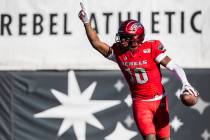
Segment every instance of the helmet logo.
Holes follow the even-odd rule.
[[[133,33],[135,33],[137,31],[138,27],[142,27],[143,26],[139,23],[135,23],[131,25],[129,31]]]
[[[138,26],[137,24],[133,24],[132,26],[131,24],[130,30],[131,32],[135,32]]]

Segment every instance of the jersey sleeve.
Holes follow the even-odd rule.
[[[152,44],[152,55],[153,61],[154,59],[157,63],[161,63],[160,62],[164,57],[165,59],[166,54],[166,50],[161,42],[157,40],[154,40]]]
[[[114,52],[114,50],[112,50],[112,53],[107,57],[106,58],[112,61],[117,62]]]
[[[113,44],[111,48],[112,48],[112,51],[108,57],[105,57],[108,59],[114,62],[117,62],[116,57],[114,51],[116,51],[116,44]]]

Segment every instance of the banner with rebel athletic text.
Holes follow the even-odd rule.
[[[49,69],[118,69],[117,65],[107,60],[91,47],[87,39],[83,25],[77,16],[80,9],[80,5],[78,0],[58,0],[48,1],[38,0],[34,1],[22,0],[0,0],[0,70],[26,70]],[[111,46],[115,41],[115,35],[121,22],[131,18],[141,21],[145,28],[145,40],[152,40],[157,39],[161,41],[167,50],[169,56],[175,60],[180,65],[186,68],[209,68],[210,52],[209,44],[210,32],[210,21],[209,17],[210,11],[210,0],[204,0],[198,3],[196,0],[142,0],[117,0],[113,1],[109,0],[102,1],[94,0],[90,0],[86,1],[88,12],[92,25],[102,40]]]

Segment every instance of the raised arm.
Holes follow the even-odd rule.
[[[106,57],[107,57],[111,54],[112,50],[110,46],[100,40],[96,32],[92,27],[87,14],[85,9],[83,3],[80,3],[81,7],[81,11],[79,13],[79,15],[78,15],[81,20],[84,24],[85,29],[87,37],[88,37],[88,39],[92,46],[94,48],[99,52]]]

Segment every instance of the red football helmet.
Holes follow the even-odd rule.
[[[136,20],[127,20],[123,22],[122,23],[119,28],[118,31],[118,32],[116,36],[116,42],[118,42],[122,41],[122,39],[128,38],[132,38],[133,36],[137,36],[137,42],[139,43],[143,42],[144,38],[144,28],[142,24]]]

